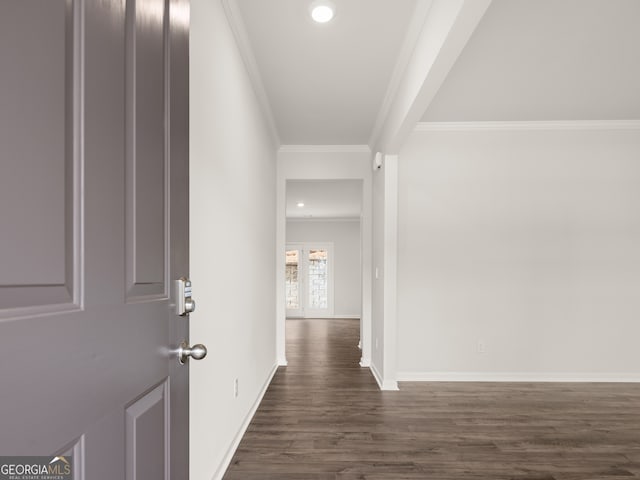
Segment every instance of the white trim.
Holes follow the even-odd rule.
[[[373,219],[372,206],[373,201],[372,186],[373,179],[369,169],[367,172],[368,177],[363,180],[362,192],[363,196],[362,207],[362,213],[360,225],[360,253],[361,275],[361,310],[360,333],[362,364],[367,365],[371,364],[372,336],[372,294],[373,234],[372,223]]]
[[[360,216],[355,217],[351,216],[339,217],[319,217],[287,217],[286,220],[288,222],[360,222],[361,220]]]
[[[212,478],[212,480],[221,480],[223,477],[241,441],[267,390],[277,370],[278,366],[277,364],[273,366],[268,377],[250,410],[247,414],[240,428],[236,434],[231,444],[218,468]]]
[[[369,368],[378,385],[380,390],[387,391],[399,391],[398,383],[396,381],[386,380],[381,376],[376,367],[374,363],[370,363]]]
[[[330,180],[357,179],[362,181],[362,212],[360,224],[361,236],[361,267],[362,299],[360,336],[362,343],[362,357],[371,359],[372,303],[372,186],[372,175],[369,161],[363,165],[356,161],[345,161],[313,162],[313,169],[310,163],[311,159],[302,155],[300,165],[293,156],[279,153],[277,166],[276,219],[276,294],[276,347],[277,357],[282,364],[286,364],[286,344],[285,265],[286,235],[286,190],[288,181]],[[361,157],[360,153],[354,153],[353,157]]]
[[[380,375],[375,365],[376,364],[370,363],[369,368],[373,376],[377,383],[380,390],[382,390],[382,380]]]
[[[371,147],[375,144],[379,136],[392,104],[398,92],[400,84],[408,65],[421,32],[432,4],[432,0],[422,0],[417,2],[400,51],[398,55],[398,59],[396,63],[382,103],[377,115],[375,123],[370,135],[369,144]]]
[[[286,177],[283,173],[282,164],[278,155],[276,170],[276,237],[275,254],[276,262],[275,266],[276,310],[276,354],[280,365],[287,365],[286,352],[286,239]]]
[[[640,373],[609,373],[541,372],[399,372],[397,375],[398,381],[415,382],[602,382],[625,383],[640,383]]]
[[[346,315],[334,314],[332,315],[327,315],[306,317],[298,316],[289,316],[285,318],[288,320],[330,320],[339,319],[356,320],[360,320],[360,315]]]
[[[260,105],[273,141],[277,149],[280,145],[280,140],[272,108],[267,94],[264,85],[252,47],[248,36],[247,31],[237,4],[237,0],[222,0],[222,4],[224,9],[231,29],[234,35],[241,56],[244,62],[251,83],[254,89],[258,102]]]
[[[359,363],[360,367],[365,368],[370,368],[371,366],[371,359],[362,357]]]
[[[383,239],[383,313],[383,370],[385,374],[384,384],[392,381],[396,386],[397,366],[397,282],[398,244],[398,155],[385,155],[384,164],[384,203],[383,222],[384,226]]]
[[[493,130],[497,131],[540,130],[633,130],[640,129],[640,120],[578,120],[574,121],[484,121],[462,122],[419,122],[413,131],[417,132],[446,131],[489,131]]]
[[[354,145],[348,144],[346,145],[281,145],[279,148],[279,153],[371,153],[370,145]]]

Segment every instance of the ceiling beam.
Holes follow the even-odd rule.
[[[387,106],[382,108],[370,144],[373,152],[379,151],[388,154],[397,154],[411,132],[422,117],[489,6],[492,0],[434,0],[430,2],[422,28],[417,35],[414,47],[403,73],[386,102]]]
[[[405,71],[406,70],[430,9],[433,0],[417,0],[415,8],[410,20],[400,52],[397,56],[397,60],[382,103],[377,115],[375,124],[372,130],[369,140],[370,146],[374,145],[381,132],[385,121],[398,90]]]

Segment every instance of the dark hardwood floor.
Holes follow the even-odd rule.
[[[287,325],[287,357],[290,365],[279,369],[239,447],[224,478],[230,480],[275,479],[283,480],[420,479],[440,480],[469,479],[592,480],[640,478],[640,384],[494,383],[401,383],[399,392],[381,392],[368,369],[359,368],[358,322],[353,320],[288,320]]]

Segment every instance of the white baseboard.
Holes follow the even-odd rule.
[[[397,391],[399,390],[397,381],[386,380],[382,378],[374,363],[371,362],[369,367],[380,389],[386,391]]]
[[[371,367],[371,360],[372,359],[368,358],[361,357],[361,359],[359,363],[360,366],[364,368],[367,368]]]
[[[358,320],[361,318],[360,315],[344,315],[336,314],[334,315],[317,316],[311,317],[286,317],[287,320],[308,319],[320,320],[333,319],[354,319]]]
[[[267,390],[277,370],[278,366],[277,364],[273,366],[268,377],[250,410],[247,414],[240,428],[234,438],[221,463],[212,478],[212,480],[221,480],[223,477],[241,441]]]
[[[381,377],[375,365],[374,364],[370,364],[369,366],[370,370],[380,389],[382,390],[382,382]]]
[[[565,373],[547,372],[398,372],[398,381],[431,382],[553,382],[618,383],[640,383],[640,373],[581,373],[569,372]]]

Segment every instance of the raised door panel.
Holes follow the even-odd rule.
[[[126,31],[127,53],[126,71],[127,83],[127,119],[126,123],[127,165],[127,268],[128,300],[132,301],[167,297],[168,220],[167,216],[168,190],[166,142],[165,128],[166,84],[165,62],[167,53],[165,39],[166,25],[164,21],[166,6],[164,0],[128,0],[127,5]]]
[[[54,455],[57,457],[64,457],[64,462],[70,465],[73,473],[73,480],[85,480],[85,437],[83,435],[66,447]]]
[[[0,236],[2,247],[0,251],[0,316],[9,317],[39,310],[58,310],[61,305],[71,306],[78,301],[77,288],[79,213],[77,202],[79,187],[80,152],[78,148],[80,139],[79,130],[77,77],[74,69],[78,49],[76,32],[80,28],[77,3],[65,0],[8,0],[3,3],[3,11],[0,17],[0,56],[3,60],[0,76],[0,142],[3,160],[0,178],[0,216],[3,220]]]
[[[168,405],[167,386],[166,382],[155,388],[130,405],[126,410],[126,480],[155,480],[168,479],[167,461],[169,413]]]

